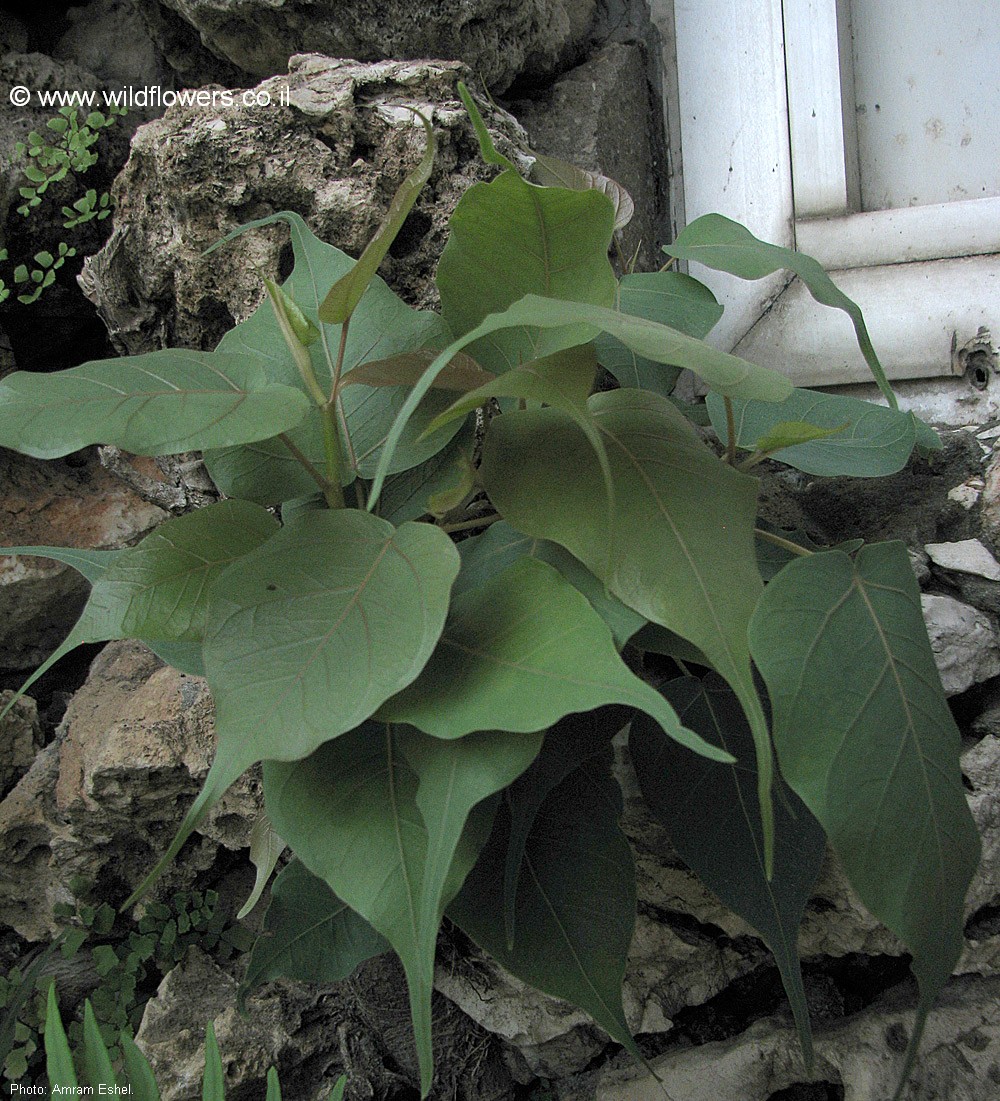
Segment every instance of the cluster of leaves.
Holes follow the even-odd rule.
[[[46,134],[32,130],[26,141],[16,143],[16,153],[25,159],[24,174],[29,182],[18,190],[23,201],[16,210],[26,218],[40,206],[50,187],[70,176],[79,177],[98,162],[99,154],[95,148],[104,130],[114,125],[119,117],[127,113],[125,108],[113,105],[106,112],[92,111],[81,119],[78,108],[66,106],[45,123]],[[31,304],[55,281],[57,270],[78,251],[63,240],[53,245],[54,251],[43,249],[34,254],[30,260],[17,264],[12,274],[13,283],[22,289],[16,300],[24,304]],[[106,191],[98,195],[96,189],[87,189],[84,194],[61,208],[64,228],[71,229],[94,220],[101,221],[111,214],[110,196]],[[0,278],[0,304],[9,297],[12,288]],[[9,259],[5,249],[0,251],[0,262]]]
[[[79,1096],[83,1095],[128,1096],[143,1101],[160,1101],[160,1092],[150,1065],[126,1030],[119,1038],[121,1053],[116,1073],[116,1058],[109,1049],[90,1002],[85,1003],[81,1035],[75,1040],[65,1032],[53,983],[49,985],[46,999],[44,1037],[47,1080],[53,1095]],[[205,1050],[205,1069],[202,1082],[202,1101],[225,1101],[224,1071],[213,1026],[210,1021],[206,1027]],[[267,1073],[265,1101],[282,1101],[277,1071],[272,1066]],[[347,1077],[341,1076],[328,1096],[327,1101],[342,1101]]]
[[[137,637],[182,671],[206,675],[216,704],[217,754],[204,787],[160,865],[125,905],[133,903],[241,771],[262,761],[268,817],[296,855],[274,882],[265,935],[251,953],[248,984],[279,974],[331,982],[377,951],[395,950],[406,971],[424,1095],[432,1085],[430,1004],[436,935],[445,914],[517,977],[583,1008],[637,1058],[620,991],[636,910],[634,870],[612,769],[611,739],[625,728],[643,794],[689,865],[775,952],[809,1063],[812,1045],[795,936],[827,842],[864,902],[907,945],[922,992],[910,1059],[930,1005],[959,957],[964,895],[979,858],[979,842],[960,784],[958,733],[943,696],[903,543],[818,549],[758,524],[756,465],[770,455],[815,474],[884,474],[903,467],[915,445],[939,446],[933,432],[897,407],[858,312],[812,260],[766,243],[719,215],[698,219],[666,252],[751,279],[788,266],[819,300],[848,311],[888,407],[796,389],[779,373],[714,349],[703,341],[722,311],[705,286],[676,271],[615,275],[607,254],[624,203],[618,190],[562,172],[570,187],[529,183],[497,150],[462,88],[495,179],[469,187],[454,212],[437,275],[441,314],[408,309],[374,273],[431,170],[435,141],[400,189],[379,232],[357,262],[316,238],[297,214],[281,213],[253,224],[288,223],[296,263],[289,279],[210,353],[166,350],[41,376],[15,373],[0,383],[0,444],[52,458],[100,441],[146,456],[200,449],[225,501],[168,521],[136,547],[111,553],[8,547],[72,563],[94,586],[82,617],[49,663],[81,642]],[[707,413],[724,445],[721,459],[670,396],[680,368],[690,368],[710,390]],[[669,655],[680,675],[660,687],[641,676],[646,654]],[[473,449],[475,410],[497,404],[478,456]],[[496,512],[484,517],[469,497],[482,489]],[[621,388],[593,393],[600,366]]]
[[[197,946],[221,963],[251,946],[252,938],[241,926],[228,921],[214,891],[176,892],[169,904],[150,902],[137,922],[124,919],[107,903],[96,906],[81,902],[57,904],[56,917],[70,923],[53,947],[66,961],[86,955],[86,962],[99,979],[87,1003],[95,1024],[116,1063],[123,1057],[118,1037],[137,1030],[145,1005],[158,980],[180,962],[190,946]],[[31,969],[16,968],[0,981],[0,1010],[5,1011],[2,1029],[3,1075],[8,1081],[29,1084],[40,1082],[43,1071],[40,1035],[44,1030],[47,992],[52,983],[47,953],[42,953]],[[71,1042],[78,1047],[84,1040],[84,1006],[76,1006],[68,1030]]]

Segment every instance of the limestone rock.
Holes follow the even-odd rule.
[[[863,1011],[815,1034],[816,1068],[811,1078],[804,1074],[794,1032],[769,1020],[759,1021],[735,1039],[668,1053],[651,1061],[663,1084],[633,1066],[618,1064],[557,1087],[559,1101],[661,1101],[665,1095],[682,1101],[764,1101],[802,1082],[828,1083],[832,1089],[814,1096],[831,1096],[838,1086],[845,1101],[863,1101],[892,1096],[902,1067],[903,1054],[912,1026],[913,992],[905,986]],[[990,1101],[1000,1087],[1000,978],[962,977],[949,982],[929,1018],[918,1063],[903,1094],[907,1101]]]
[[[8,858],[0,866],[0,920],[31,940],[43,939],[54,927],[52,912],[55,902],[68,900],[66,884],[76,875],[94,883],[94,897],[118,903],[137,885],[166,846],[207,773],[214,751],[211,701],[204,681],[166,667],[141,643],[123,642],[108,645],[93,663],[88,680],[72,700],[56,741],[36,757],[34,764],[0,806],[0,844]],[[230,789],[199,830],[201,842],[186,849],[184,859],[168,872],[160,888],[166,892],[190,886],[195,874],[210,864],[220,844],[233,850],[248,846],[249,831],[261,805],[259,783],[251,772]]]
[[[34,700],[25,696],[20,699],[6,716],[0,720],[0,800],[4,797],[28,770],[43,741],[37,706]],[[0,692],[0,713],[7,706],[14,693],[10,691]]]
[[[936,662],[946,694],[950,696],[964,692],[973,685],[1000,674],[1000,649],[994,628],[988,617],[974,608],[951,597],[937,594],[922,594],[921,599],[922,608]]]
[[[491,0],[338,0],[286,0],[278,5],[271,0],[161,0],[198,31],[202,43],[237,68],[260,79],[283,71],[289,55],[308,50],[365,61],[435,57],[462,60],[496,93],[502,93],[517,77],[537,82],[571,62],[586,42],[597,6],[596,0],[511,0],[499,6]]]
[[[131,544],[167,517],[165,512],[144,502],[99,466],[94,456],[85,451],[62,460],[45,462],[3,450],[0,454],[0,546],[39,545],[109,550]],[[23,670],[37,666],[67,634],[87,598],[90,586],[76,570],[48,559],[0,555],[0,668]]]
[[[56,59],[77,64],[113,85],[138,87],[164,84],[166,68],[148,33],[146,25],[130,0],[92,0],[84,6],[70,7],[66,15],[71,26],[55,45],[53,55]]]
[[[466,187],[487,174],[454,84],[469,73],[455,62],[387,62],[368,65],[305,54],[291,59],[289,75],[263,82],[255,91],[272,99],[269,107],[244,107],[237,92],[232,106],[175,107],[136,133],[129,163],[115,184],[115,229],[104,250],[87,261],[81,281],[121,349],[134,354],[166,346],[212,348],[235,321],[246,318],[262,300],[262,275],[278,278],[291,267],[287,228],[276,226],[246,234],[207,257],[202,252],[240,224],[285,209],[299,212],[322,239],[358,256],[385,214],[396,187],[423,153],[423,130],[403,106],[417,106],[434,121],[439,148],[432,177],[380,271],[394,289],[414,306],[434,303],[433,272],[445,239],[447,219]],[[511,117],[486,111],[499,149],[514,157],[526,139]],[[287,94],[289,107],[278,103]]]
[[[970,574],[995,582],[1000,580],[1000,565],[979,539],[968,539],[955,542],[926,544],[925,550],[933,563],[944,570]]]
[[[635,204],[636,214],[623,233],[623,252],[629,258],[641,244],[637,270],[655,270],[662,264],[658,248],[664,225],[664,147],[662,109],[650,89],[644,48],[636,43],[609,43],[578,67],[560,77],[535,99],[514,101],[510,107],[528,132],[533,151],[554,156],[590,171],[596,171],[617,181],[629,192]]]

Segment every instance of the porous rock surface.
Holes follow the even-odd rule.
[[[6,856],[0,864],[0,921],[31,941],[44,939],[58,928],[52,911],[57,902],[69,902],[68,881],[78,875],[93,885],[93,896],[120,904],[147,873],[168,844],[208,770],[214,751],[212,703],[204,682],[166,667],[140,642],[121,642],[108,645],[94,662],[85,685],[75,694],[55,740],[37,755],[29,771],[0,804],[0,849]],[[232,849],[245,848],[260,805],[259,783],[251,772],[234,784],[199,829],[200,842],[185,849],[185,858],[169,872],[159,888],[167,893],[189,886],[197,872],[209,866],[220,844]]]
[[[435,57],[462,60],[496,93],[502,93],[520,75],[537,82],[573,61],[586,43],[597,6],[596,0],[389,0],[183,0],[159,0],[197,30],[202,43],[221,58],[255,78],[283,71],[289,56],[306,50],[365,61]]]
[[[417,107],[434,122],[438,147],[433,174],[379,272],[413,306],[434,303],[433,273],[444,242],[448,217],[468,185],[488,176],[455,86],[471,74],[458,62],[385,62],[366,64],[304,54],[291,59],[288,75],[265,80],[253,91],[271,98],[269,106],[244,107],[238,91],[232,105],[174,107],[136,132],[128,165],[115,183],[116,225],[106,246],[86,263],[81,282],[122,352],[135,354],[166,346],[212,348],[232,325],[250,315],[262,299],[263,276],[284,278],[292,266],[286,226],[258,229],[206,257],[203,252],[240,224],[286,209],[301,214],[320,238],[358,256],[384,217],[395,190],[424,153],[424,131],[407,107]],[[526,139],[512,117],[487,110],[487,117],[500,150],[515,157]]]

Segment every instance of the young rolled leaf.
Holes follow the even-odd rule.
[[[206,673],[216,706],[217,753],[203,788],[164,857],[126,905],[142,894],[179,849],[205,813],[244,770],[260,760],[293,760],[306,756],[324,742],[356,727],[419,674],[440,636],[460,558],[447,534],[432,525],[408,523],[397,529],[368,513],[347,509],[304,512],[259,548],[223,572],[212,587],[204,654]],[[292,842],[275,821],[279,834]]]
[[[210,1020],[206,1027],[205,1050],[205,1068],[202,1085],[202,1101],[225,1101],[224,1073],[213,1024]]]
[[[635,716],[630,729],[629,750],[642,794],[651,811],[665,827],[680,857],[725,904],[756,929],[775,957],[794,1016],[807,1069],[812,1065],[811,1027],[797,948],[798,930],[826,849],[823,830],[799,799],[786,789],[775,802],[775,874],[769,881],[764,867],[762,826],[756,796],[756,774],[751,766],[754,744],[739,702],[728,685],[713,673],[703,679],[683,677],[670,681],[662,689],[684,722],[709,741],[730,751],[738,763],[723,765],[679,751],[645,715]]]
[[[108,1050],[102,1037],[89,998],[84,1003],[84,1016],[83,1033],[84,1037],[83,1052],[84,1077],[94,1093],[117,1094],[117,1089],[100,1090],[100,1086],[117,1087],[117,1081]]]
[[[816,302],[845,311],[853,323],[859,347],[880,389],[893,409],[898,408],[897,401],[872,344],[860,308],[839,289],[816,260],[799,252],[762,241],[743,226],[719,214],[707,214],[695,220],[683,230],[672,245],[664,246],[664,252],[680,260],[694,261],[713,269],[723,271],[744,279],[760,279],[780,269],[787,269],[797,274]]]
[[[722,309],[709,289],[696,280],[678,272],[662,271],[651,273],[629,273],[621,279],[616,298],[616,308],[626,314],[640,317],[669,326],[697,339],[705,338],[722,315]],[[639,354],[612,336],[602,333],[594,340],[599,361],[618,381],[623,387],[647,389],[665,396],[672,392],[681,368],[653,361]]]
[[[515,169],[513,162],[498,152],[495,147],[491,135],[486,127],[481,115],[464,82],[458,81],[457,88],[461,99],[470,117],[480,149],[481,156],[486,163],[497,165],[509,169]]]
[[[901,939],[913,955],[912,966],[920,987],[920,1004],[910,1051],[911,1059],[929,1008],[957,962],[963,943],[964,897],[981,855],[979,838],[964,794],[959,763],[960,737],[943,692],[921,612],[920,593],[903,542],[864,545],[854,558],[836,550],[795,559],[768,585],[751,622],[749,635],[754,659],[767,684],[774,710],[774,741],[784,777],[821,824],[863,904]]]
[[[372,281],[378,268],[401,229],[420,192],[429,180],[433,166],[436,144],[431,123],[422,113],[411,108],[423,127],[426,138],[425,152],[419,163],[404,180],[396,192],[385,217],[355,265],[331,287],[319,307],[318,314],[319,320],[328,324],[340,325],[349,320]]]
[[[92,444],[111,444],[138,455],[163,455],[204,448],[227,447],[263,439],[299,426],[311,410],[307,397],[296,387],[269,380],[260,365],[244,357],[222,352],[164,350],[126,358],[91,362],[51,374],[14,373],[0,381],[0,445],[38,458],[49,459],[66,455]]]
[[[772,761],[769,734],[752,676],[746,629],[762,588],[755,558],[753,536],[757,503],[757,481],[718,462],[680,412],[667,399],[642,391],[621,390],[594,395],[588,404],[609,453],[616,494],[615,521],[610,525],[601,504],[602,476],[588,443],[571,420],[554,408],[508,414],[493,420],[484,445],[481,478],[493,504],[518,530],[559,543],[584,564],[621,602],[691,642],[735,689],[754,731],[765,842],[769,851]]]
[[[567,714],[616,703],[647,711],[676,741],[697,753],[709,752],[716,760],[729,757],[683,727],[670,706],[651,687],[630,671],[617,653],[609,629],[587,601],[557,570],[540,560],[524,557],[488,582],[455,598],[440,642],[422,674],[411,685],[386,703],[377,714],[382,721],[407,723],[440,739],[455,739],[488,727],[526,733],[546,729]]]
[[[70,1047],[60,1015],[55,990],[55,982],[51,981],[48,989],[44,1038],[44,1045],[46,1056],[46,1067],[50,1090],[60,1089],[71,1095],[79,1093],[79,1087]]]
[[[351,317],[343,364],[344,379],[358,365],[431,346],[439,347],[451,337],[438,315],[409,308],[376,276]],[[226,495],[271,505],[316,491],[317,484],[275,432],[251,445],[209,451],[204,458],[215,482]],[[371,476],[386,437],[404,400],[402,388],[349,386],[341,392],[342,482],[347,486],[359,476]],[[226,240],[249,229],[285,222],[290,227],[295,266],[282,288],[310,323],[319,324],[318,307],[329,286],[352,268],[355,262],[344,252],[319,240],[298,214],[282,212],[238,228]],[[221,341],[218,349],[260,364],[271,381],[300,388],[303,384],[270,303],[264,301],[250,318],[236,326]],[[445,395],[435,394],[419,409],[393,457],[392,472],[399,472],[424,462],[449,442],[458,425],[416,444],[427,423],[450,403]],[[312,402],[304,423],[286,434],[317,470],[325,470],[326,460],[321,411]],[[335,331],[321,326],[319,339],[308,348],[312,370],[323,392],[330,393],[338,351]]]
[[[488,730],[451,743],[415,731],[369,723],[355,731],[322,746],[310,757],[293,763],[267,762],[263,771],[268,811],[304,865],[390,942],[406,970],[421,1076],[422,1096],[429,1094],[433,1075],[430,1010],[436,938],[444,908],[457,892],[489,834],[496,802],[482,803],[510,783],[532,762],[541,745],[541,735],[509,735]]]
[[[783,422],[801,422],[831,431],[812,440],[788,440],[777,455],[779,461],[814,475],[872,477],[896,473],[905,466],[918,439],[922,446],[941,447],[936,434],[909,412],[902,412],[846,396],[827,394],[796,388],[785,401],[778,403],[736,400],[733,404],[737,446],[746,450],[765,450],[761,443]],[[723,401],[717,395],[709,394],[706,402],[713,426],[724,443],[728,442],[727,419]]]
[[[128,1033],[122,1033],[119,1042],[122,1052],[126,1075],[132,1092],[129,1096],[137,1101],[161,1101],[160,1092],[149,1064]]]
[[[503,912],[506,853],[511,827],[510,810],[501,805],[493,834],[458,897],[449,906],[448,915],[475,942],[515,976],[550,995],[564,999],[586,1011],[617,1042],[642,1060],[627,1026],[621,1000],[621,989],[634,928],[636,905],[634,867],[630,846],[617,825],[622,806],[620,789],[608,772],[608,756],[585,763],[549,793],[533,818],[527,842],[515,910],[513,948],[508,948]]]
[[[262,933],[254,943],[241,989],[241,998],[262,983],[281,977],[306,982],[327,984],[347,979],[362,962],[389,949],[389,943],[362,918],[334,894],[324,881],[307,870],[299,860],[292,860],[274,880]]]
[[[778,372],[752,364],[716,349],[665,325],[584,303],[553,300],[529,294],[501,313],[490,315],[475,329],[454,341],[437,357],[403,403],[387,437],[374,477],[368,506],[375,504],[395,449],[417,407],[447,363],[466,346],[488,334],[511,328],[528,327],[541,331],[540,342],[523,358],[529,360],[592,340],[601,331],[610,333],[631,349],[656,362],[691,368],[713,389],[726,396],[782,402],[792,391],[791,383]]]
[[[471,589],[477,588],[518,560],[525,557],[536,558],[556,568],[566,580],[583,594],[610,629],[616,646],[619,650],[646,622],[645,618],[610,594],[598,579],[565,549],[554,542],[524,535],[504,520],[493,524],[479,536],[464,540],[458,546],[463,565],[453,588],[453,598]]]

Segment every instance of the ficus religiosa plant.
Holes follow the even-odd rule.
[[[297,214],[281,213],[235,231],[285,221],[296,262],[289,279],[211,352],[163,350],[42,375],[14,373],[0,383],[0,445],[48,459],[98,442],[153,456],[200,449],[225,500],[166,522],[135,547],[112,552],[6,548],[67,561],[93,582],[90,601],[54,660],[82,641],[140,638],[177,669],[206,676],[216,704],[217,753],[206,783],[164,860],[172,858],[209,808],[244,770],[262,761],[268,821],[254,842],[263,881],[286,841],[296,855],[274,881],[265,935],[251,953],[248,985],[280,974],[331,982],[379,951],[395,950],[406,970],[424,1095],[432,1086],[431,1003],[435,940],[444,915],[518,978],[580,1007],[638,1058],[622,1009],[621,986],[637,908],[632,855],[618,824],[622,800],[611,770],[611,738],[626,727],[641,792],[685,861],[774,951],[809,1063],[812,1043],[795,935],[828,842],[866,906],[906,944],[921,991],[910,1061],[927,1012],[960,955],[964,896],[980,852],[959,774],[959,738],[936,671],[905,546],[899,542],[822,549],[758,523],[756,463],[772,455],[811,475],[882,475],[901,469],[914,447],[939,447],[934,432],[897,407],[857,309],[810,259],[766,243],[719,215],[690,224],[666,253],[751,279],[791,267],[819,301],[847,310],[889,407],[797,389],[779,374],[704,344],[722,310],[702,283],[672,270],[616,277],[607,253],[629,202],[616,184],[546,160],[533,183],[497,152],[463,88],[493,180],[470,187],[455,210],[437,275],[441,314],[410,309],[374,274],[431,170],[435,140],[426,119],[427,150],[359,261],[318,240]],[[671,391],[682,367],[708,386],[707,411],[725,454],[708,447]],[[657,686],[641,674],[646,653],[673,657],[679,675]],[[594,393],[599,369],[621,386]],[[485,493],[493,511],[468,510]]]

